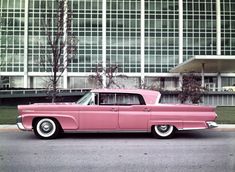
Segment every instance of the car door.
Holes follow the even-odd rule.
[[[119,126],[121,130],[147,130],[148,124],[149,118],[150,120],[150,110],[145,104],[144,100],[142,96],[137,94],[131,94],[124,93],[120,94],[117,94],[117,103],[119,106]]]
[[[94,105],[84,106],[81,110],[79,116],[79,129],[82,130],[114,130],[118,128],[118,107],[115,102],[116,100],[115,94],[109,93],[98,93],[100,94],[95,94],[95,101]]]

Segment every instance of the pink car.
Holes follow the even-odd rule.
[[[89,92],[76,102],[72,103],[45,103],[26,105],[19,105],[18,108],[19,113],[17,125],[20,130],[33,130],[36,136],[43,139],[49,139],[56,138],[60,133],[65,131],[106,132],[138,131],[145,132],[152,132],[153,136],[160,138],[169,138],[173,136],[176,130],[183,130],[204,129],[217,127],[217,124],[214,122],[217,116],[214,107],[191,105],[169,104],[160,104],[159,102],[161,95],[160,93],[156,91],[133,89],[134,90],[120,89],[97,89]]]

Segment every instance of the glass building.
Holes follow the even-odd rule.
[[[118,74],[125,74],[129,79],[115,78],[118,82],[126,87],[138,87],[143,83],[149,86],[155,83],[155,86],[170,90],[179,87],[180,73],[168,73],[171,69],[185,61],[196,55],[224,55],[235,56],[235,0],[65,0],[66,5],[71,12],[72,16],[71,29],[73,36],[77,37],[78,41],[78,53],[71,61],[60,82],[61,88],[79,88],[92,87],[92,83],[87,78],[94,73],[98,64],[102,64],[105,68],[111,65],[119,65]],[[41,63],[42,56],[46,59],[51,57],[48,53],[50,49],[45,31],[45,20],[51,18],[50,29],[56,29],[56,24],[55,19],[57,8],[56,0],[0,0],[0,7],[0,76],[6,78],[10,87],[17,87],[34,88],[45,87],[46,78],[52,74],[47,70],[51,68],[50,64]],[[231,85],[235,83],[235,73],[224,73],[222,76],[222,86],[227,85]],[[216,74],[208,73],[205,76],[205,82],[218,84]]]

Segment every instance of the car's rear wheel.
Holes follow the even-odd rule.
[[[152,132],[154,137],[159,138],[172,138],[175,132],[175,130],[174,126],[170,125],[156,125],[152,127]]]
[[[34,125],[34,132],[36,136],[42,139],[53,139],[57,137],[60,131],[60,128],[58,122],[55,120],[47,118],[43,118],[38,120],[37,120]]]

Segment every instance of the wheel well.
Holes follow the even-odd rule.
[[[34,128],[34,127],[39,120],[45,118],[51,119],[51,120],[55,121],[55,122],[58,126],[61,131],[62,131],[62,129],[61,125],[57,119],[52,117],[35,117],[32,122],[32,128]]]

